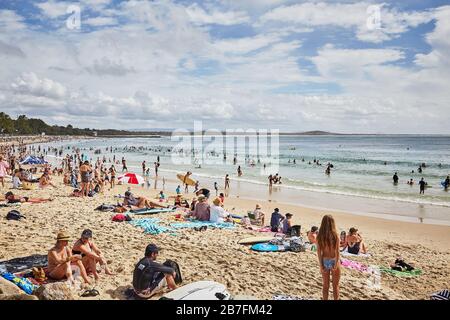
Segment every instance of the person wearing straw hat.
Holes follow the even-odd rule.
[[[253,215],[251,220],[253,220],[258,224],[262,226],[264,226],[265,220],[265,213],[260,209],[262,209],[260,205],[258,204],[257,203],[254,212],[253,210]]]
[[[232,219],[230,214],[224,210],[224,209],[221,205],[221,201],[218,197],[213,200],[213,204],[210,208],[210,221],[214,223],[223,223],[224,221],[228,222],[232,222]]]
[[[73,272],[73,266],[77,266],[84,281],[88,284],[90,284],[90,282],[83,264],[81,255],[72,255],[71,251],[68,246],[68,243],[70,239],[69,235],[66,232],[62,231],[57,234],[56,243],[54,247],[48,251],[48,267],[49,277],[56,280],[61,280],[65,278],[72,284],[74,283]]]
[[[207,202],[207,197],[203,195],[199,195],[198,197],[198,201],[199,201],[196,205],[192,213],[192,217],[197,219],[201,221],[209,221],[210,219],[210,207],[208,203]]]

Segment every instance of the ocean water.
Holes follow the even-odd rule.
[[[227,162],[223,158],[224,151],[220,144],[215,145],[209,141],[195,144],[195,155],[183,149],[190,164],[174,164],[174,155],[178,155],[179,141],[172,141],[171,137],[151,138],[115,138],[53,143],[52,146],[66,148],[64,154],[69,153],[69,148],[76,147],[94,161],[105,156],[108,162],[116,154],[116,160],[126,157],[129,170],[141,171],[141,162],[145,159],[153,174],[153,164],[159,154],[161,162],[160,174],[174,178],[176,173],[192,170],[194,178],[199,180],[201,184],[217,182],[222,186],[225,174],[229,174],[232,182],[240,182],[260,188],[268,184],[267,175],[278,173],[282,178],[282,184],[277,186],[277,190],[289,190],[290,195],[295,191],[357,197],[360,201],[364,199],[390,201],[420,205],[429,205],[450,210],[450,192],[444,190],[441,183],[450,172],[450,136],[426,135],[365,135],[331,136],[280,136],[277,152],[258,161],[258,154],[248,148],[248,144],[238,139],[233,150],[227,150]],[[428,184],[425,195],[419,195],[418,181],[423,177]],[[400,179],[398,185],[394,185],[392,178],[394,171],[398,173]],[[329,161],[334,167],[329,175],[325,174],[326,165]],[[210,151],[202,160],[199,145]],[[243,177],[237,177],[237,165],[241,166]],[[427,164],[422,173],[418,173],[418,167],[423,163]],[[278,168],[270,169],[269,162],[279,164]],[[235,152],[239,163],[235,166],[232,161]],[[246,155],[256,164],[252,166],[246,161]],[[411,177],[415,183],[412,187],[406,183]],[[94,154],[94,149],[100,149],[102,154]],[[113,154],[105,148],[113,146]],[[314,159],[318,160],[322,165],[315,164]],[[264,162],[269,168],[263,170]],[[196,168],[200,162],[202,168]],[[116,165],[119,170],[122,165]]]

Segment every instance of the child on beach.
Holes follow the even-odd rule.
[[[337,234],[334,218],[330,215],[325,215],[322,220],[317,239],[317,251],[320,269],[323,281],[323,288],[322,292],[324,300],[328,300],[330,281],[330,273],[332,278],[333,292],[333,296],[335,300],[339,299],[340,262],[340,243],[338,233]]]

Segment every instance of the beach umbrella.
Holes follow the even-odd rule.
[[[143,177],[137,174],[133,173],[127,173],[118,177],[118,181],[120,181],[123,183],[131,184],[135,184],[139,185],[140,184],[144,184],[145,181]]]

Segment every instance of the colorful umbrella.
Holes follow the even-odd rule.
[[[133,173],[127,173],[118,177],[118,181],[120,181],[123,183],[131,184],[135,184],[139,185],[140,184],[144,184],[145,181],[143,177],[137,174]]]

